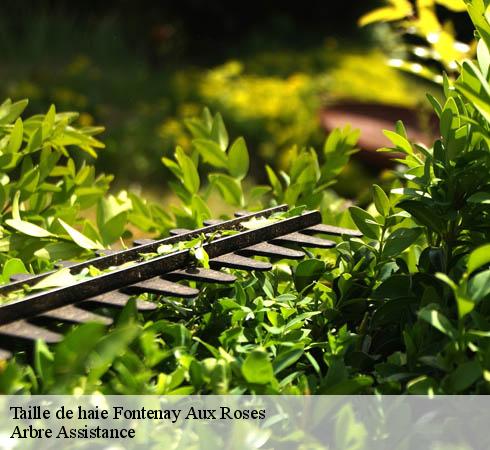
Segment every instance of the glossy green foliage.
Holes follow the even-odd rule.
[[[7,99],[0,107],[0,197],[2,236],[0,242],[0,257],[3,263],[11,257],[19,258],[33,270],[39,270],[56,260],[76,257],[106,245],[120,237],[120,231],[114,239],[109,238],[102,224],[100,233],[84,215],[85,211],[107,201],[103,199],[112,177],[101,175],[97,176],[93,167],[87,163],[84,154],[94,158],[104,145],[94,137],[103,130],[99,127],[77,127],[76,122],[78,115],[74,113],[57,113],[53,105],[45,115],[37,115],[23,119],[21,115],[28,102],[24,100],[14,103]]]

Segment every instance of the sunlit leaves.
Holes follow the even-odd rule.
[[[359,21],[360,26],[364,26],[370,24],[374,22],[385,21],[394,21],[402,19],[412,14],[413,10],[411,2],[407,0],[390,0],[386,2],[388,5],[384,7],[376,9],[368,13],[361,17]]]
[[[383,256],[387,258],[395,257],[399,255],[406,249],[412,245],[420,236],[423,231],[419,228],[399,228],[392,232],[386,240],[385,245],[383,249]]]
[[[390,65],[412,73],[438,83],[441,83],[443,79],[439,73],[433,69],[431,64],[426,64],[425,60],[432,60],[443,64],[446,70],[453,72],[457,69],[457,63],[470,56],[473,51],[472,46],[458,41],[452,25],[448,22],[442,22],[439,16],[439,5],[455,12],[463,12],[466,8],[465,2],[461,0],[430,0],[411,2],[404,0],[388,0],[386,6],[374,10],[364,15],[360,20],[360,25],[366,25],[375,22],[396,22],[397,30],[401,29],[408,35],[418,35],[422,40],[426,41],[427,45],[406,46],[407,53],[413,53],[413,58],[409,60],[403,60],[398,58],[390,60]],[[476,16],[480,13],[480,7],[475,14]]]
[[[19,151],[22,144],[23,136],[23,126],[22,119],[18,118],[15,123],[10,134],[9,142],[6,151],[9,153],[15,153]]]
[[[3,283],[10,283],[10,277],[14,275],[28,273],[28,272],[24,264],[21,259],[15,258],[7,260],[3,266],[2,274],[1,278]]]
[[[100,243],[95,242],[90,239],[66,223],[61,219],[57,219],[61,225],[65,230],[73,241],[79,246],[85,249],[93,250],[95,249],[99,249],[103,248]]]
[[[94,205],[108,188],[110,177],[102,176],[96,177],[94,168],[84,162],[77,164],[71,156],[73,152],[85,151],[96,157],[97,149],[103,148],[103,144],[93,137],[103,130],[99,127],[78,128],[74,123],[78,116],[76,113],[58,113],[53,105],[45,113],[22,119],[20,116],[27,104],[27,101],[12,102],[8,99],[0,107],[0,137],[4,137],[0,142],[0,170],[9,173],[8,180],[0,188],[0,200],[4,206],[4,218],[5,230],[9,232],[5,237],[6,242],[16,242],[10,249],[32,262],[45,264],[52,256],[79,255],[73,245],[65,242],[67,238],[86,249],[100,248],[98,233],[87,219],[78,218],[79,211]],[[76,230],[72,225],[76,223],[80,224],[83,229],[83,233]],[[119,238],[123,230],[119,229],[115,239]],[[89,236],[84,236],[84,231],[89,231]],[[36,243],[36,238],[44,241]]]
[[[103,245],[108,245],[118,240],[123,233],[126,227],[130,212],[133,211],[134,217],[139,217],[139,222],[144,229],[148,220],[152,220],[147,216],[152,213],[144,214],[145,218],[142,218],[142,214],[138,214],[134,205],[135,201],[134,196],[130,198],[125,191],[121,191],[118,196],[109,195],[99,199],[97,206],[97,223],[98,231],[102,239]]]
[[[325,262],[317,259],[309,259],[299,263],[294,273],[294,282],[297,290],[300,292],[317,280],[325,273],[326,269]]]
[[[0,106],[0,125],[8,124],[14,122],[22,113],[27,106],[28,100],[24,99],[14,103],[10,99],[6,99]]]
[[[380,234],[381,230],[380,224],[376,221],[374,217],[359,207],[354,206],[349,208],[350,213],[353,220],[360,231],[366,236],[370,238],[375,240],[379,239]]]
[[[213,183],[216,185],[224,199],[227,203],[236,206],[243,206],[243,193],[239,181],[227,175],[223,174],[211,174],[209,178],[211,183]]]
[[[372,193],[375,206],[378,213],[385,217],[389,216],[390,210],[390,201],[386,194],[377,184],[372,186]]]
[[[470,61],[464,61],[462,68],[461,77],[456,81],[455,85],[456,89],[464,95],[478,110],[486,119],[490,123],[490,86],[480,70],[475,64]]]
[[[184,153],[183,148],[177,147],[175,154],[175,156],[181,170],[182,178],[183,183],[186,189],[192,194],[194,194],[198,192],[200,185],[200,180],[198,172],[196,167],[191,158],[190,158]]]
[[[481,267],[490,264],[490,243],[485,245],[481,246],[471,252],[468,262],[467,267],[467,273],[470,274]]]
[[[260,384],[266,384],[272,381],[274,374],[273,367],[266,352],[259,350],[254,350],[248,354],[242,365],[241,370],[244,377],[249,383]]]
[[[4,222],[8,225],[21,233],[26,235],[40,238],[53,236],[53,234],[41,227],[32,223],[23,220],[17,219],[8,219]]]
[[[490,48],[490,25],[487,16],[487,5],[484,0],[472,0],[471,2],[467,2],[467,7],[468,13],[478,33],[485,42],[487,47]]]
[[[204,139],[197,139],[193,141],[193,145],[202,157],[204,161],[216,167],[223,168],[227,168],[227,156],[216,142],[210,140]]]
[[[233,143],[229,151],[228,156],[228,161],[230,174],[234,177],[239,179],[243,179],[247,175],[249,168],[249,156],[247,148],[244,139],[240,137]]]
[[[63,268],[45,277],[40,281],[31,287],[32,290],[43,290],[49,288],[66,286],[71,285],[75,283],[76,279],[70,272],[69,268]]]
[[[457,335],[457,331],[448,319],[441,313],[434,309],[426,308],[419,311],[418,316],[422,319],[430,324],[435,328],[449,337],[456,340]]]

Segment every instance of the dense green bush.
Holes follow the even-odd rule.
[[[92,239],[87,239],[85,247],[89,249],[101,248],[102,242],[108,244],[109,237],[98,233],[91,222],[82,216],[85,211],[100,202],[105,202],[104,197],[112,177],[96,176],[94,168],[84,162],[76,164],[74,158],[84,151],[93,156],[104,145],[93,137],[100,132],[102,128],[78,128],[72,125],[78,115],[73,113],[57,114],[53,105],[46,115],[36,115],[23,120],[20,116],[27,104],[26,100],[13,103],[8,99],[0,107],[0,168],[2,179],[0,190],[0,200],[2,211],[2,235],[0,256],[4,264],[7,257],[14,256],[19,258],[26,264],[33,264],[33,270],[44,269],[51,259],[66,258],[79,255],[84,251],[77,243],[77,235],[71,226],[76,225],[83,228]]]
[[[74,124],[78,117],[77,113],[57,113],[53,105],[45,115],[36,115],[23,120],[20,116],[27,105],[26,99],[12,104],[8,99],[0,107],[0,201],[2,220],[1,225],[0,258],[2,263],[4,281],[8,281],[8,276],[13,270],[26,269],[36,272],[50,268],[55,261],[89,256],[93,250],[101,249],[119,240],[125,233],[128,221],[147,231],[162,232],[168,219],[163,210],[133,197],[123,192],[116,196],[107,194],[113,176],[96,175],[94,167],[83,157],[83,153],[96,158],[98,150],[105,146],[93,137],[103,130],[99,127],[80,127]]]
[[[365,211],[335,196],[329,188],[355,149],[357,133],[348,128],[334,131],[327,139],[321,152],[308,148],[296,148],[288,169],[278,172],[266,166],[269,184],[246,189],[250,158],[244,139],[230,140],[222,118],[205,110],[201,117],[188,120],[190,152],[177,148],[173,159],[162,159],[177,180],[171,185],[179,199],[156,227],[151,219],[146,228],[163,231],[172,224],[191,227],[200,225],[210,214],[207,204],[215,192],[233,208],[257,208],[281,202],[320,209],[326,222],[359,227],[365,238],[339,239],[335,250],[314,250],[300,263],[278,262],[270,273],[243,274],[237,270],[238,281],[229,287],[207,285],[196,300],[146,297],[159,303],[159,309],[142,320],[131,301],[108,333],[101,325],[89,324],[73,329],[59,346],[49,348],[39,341],[34,352],[33,365],[25,365],[22,353],[1,368],[0,387],[1,392],[92,392],[96,390],[108,393],[291,393],[306,394],[393,393],[490,393],[490,368],[490,243],[490,84],[490,24],[485,18],[486,3],[476,0],[467,4],[479,36],[477,61],[465,61],[456,80],[444,79],[444,102],[428,97],[440,122],[440,137],[430,149],[409,141],[402,123],[397,122],[395,131],[384,131],[396,151],[405,154],[389,194],[374,184],[372,191],[373,204]],[[30,227],[82,244],[87,242],[60,222],[66,233],[50,228],[57,219],[55,213],[52,220],[30,218]],[[13,192],[4,227],[6,233],[17,234],[19,222],[27,217]],[[142,222],[149,205],[129,193],[128,219]],[[9,125],[3,155],[16,146],[19,125]],[[90,242],[104,243],[100,228]]]

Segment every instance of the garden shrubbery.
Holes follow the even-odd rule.
[[[137,313],[132,300],[117,318],[116,325],[107,332],[102,325],[88,324],[74,328],[56,348],[38,342],[31,362],[22,354],[1,366],[0,391],[13,393],[28,392],[180,393],[246,393],[323,394],[381,393],[445,394],[490,392],[490,219],[490,52],[490,24],[484,15],[487,5],[480,0],[467,3],[478,34],[477,61],[463,61],[454,80],[443,76],[443,101],[428,96],[440,123],[440,136],[430,148],[409,141],[402,123],[397,121],[394,131],[385,131],[394,151],[404,154],[389,193],[374,184],[371,205],[365,210],[337,196],[330,188],[356,148],[357,132],[347,128],[330,133],[321,150],[297,146],[283,171],[266,166],[267,184],[250,187],[247,176],[251,158],[244,138],[231,138],[220,115],[204,110],[201,116],[187,120],[189,150],[177,147],[173,158],[163,157],[163,163],[174,175],[171,186],[176,195],[175,205],[165,211],[133,194],[106,196],[108,178],[96,178],[91,167],[70,157],[77,148],[91,152],[100,145],[92,136],[97,130],[70,126],[72,115],[49,113],[23,121],[19,118],[23,104],[4,103],[0,110],[1,141],[3,168],[2,256],[4,281],[16,270],[41,271],[62,256],[48,249],[74,249],[74,257],[84,258],[93,250],[129,236],[126,225],[128,221],[146,231],[164,234],[171,226],[197,227],[212,214],[208,206],[211,195],[219,195],[232,209],[255,209],[280,203],[320,210],[326,223],[358,227],[364,238],[339,239],[335,249],[309,251],[308,258],[300,262],[278,262],[270,273],[236,274],[239,280],[229,287],[207,285],[195,300],[147,297],[159,303],[158,310],[143,317]],[[95,222],[82,218],[74,205],[97,206]]]

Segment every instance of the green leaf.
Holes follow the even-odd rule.
[[[399,228],[394,231],[386,240],[383,250],[383,257],[388,258],[395,257],[401,254],[404,250],[412,245],[418,238],[422,234],[422,229],[417,227],[418,228]]]
[[[272,224],[277,222],[278,220],[274,218],[266,217],[252,217],[252,218],[246,221],[240,222],[240,225],[244,228],[245,228],[249,230],[255,230]]]
[[[16,258],[12,258],[7,261],[4,265],[2,273],[3,283],[10,283],[10,277],[14,275],[20,274],[24,274],[29,273],[26,268],[24,264],[20,259]]]
[[[390,6],[381,7],[373,10],[366,14],[361,17],[359,21],[359,26],[365,26],[375,22],[395,21],[403,19],[413,14],[413,7],[411,3],[407,0],[398,0],[393,2],[390,2]]]
[[[200,184],[200,180],[198,172],[196,167],[192,159],[187,156],[181,147],[177,147],[175,154],[176,159],[178,162],[182,172],[182,177],[183,183],[186,189],[192,194],[196,194],[199,190]]]
[[[206,126],[200,119],[196,118],[191,118],[186,120],[185,118],[184,123],[187,128],[191,133],[194,138],[203,138],[205,139],[209,137],[210,133]]]
[[[462,74],[455,84],[456,89],[463,94],[484,117],[488,121],[490,121],[490,86],[478,67],[471,61],[468,60],[463,62],[462,67]]]
[[[46,245],[42,248],[34,252],[34,256],[38,258],[45,259],[51,261],[68,260],[75,257],[79,256],[81,251],[79,246],[71,242],[55,242]]]
[[[228,162],[226,153],[224,153],[216,142],[210,140],[204,139],[193,139],[193,145],[202,157],[204,161],[210,164],[215,167],[220,168],[227,168]]]
[[[304,352],[303,348],[292,348],[286,350],[282,352],[274,359],[273,364],[273,370],[275,375],[276,375],[283,370],[297,362],[300,359]]]
[[[76,279],[71,273],[69,268],[63,268],[44,278],[33,286],[32,285],[31,289],[36,290],[41,290],[49,288],[60,287],[71,285],[75,283]]]
[[[177,163],[173,160],[162,156],[161,160],[164,165],[178,178],[182,178],[182,173],[181,169]]]
[[[54,235],[48,231],[40,227],[29,222],[24,221],[19,219],[6,219],[6,224],[20,232],[27,235],[35,237],[50,237]]]
[[[466,200],[471,203],[482,204],[490,204],[490,192],[478,192],[472,195]]]
[[[374,202],[376,209],[382,217],[387,217],[390,212],[390,202],[386,194],[382,188],[375,184],[372,187],[372,194]]]
[[[367,212],[360,208],[356,206],[349,207],[349,211],[354,222],[358,228],[363,234],[369,238],[373,239],[378,240],[380,235],[380,225],[377,224],[374,218]]]
[[[466,11],[466,9],[464,1],[460,0],[437,0],[437,3],[444,6],[449,9],[455,12],[462,12]]]
[[[442,111],[442,107],[436,98],[432,95],[428,93],[427,92],[426,96],[431,104],[434,110],[438,117],[441,117]]]
[[[226,150],[228,146],[229,140],[228,134],[221,115],[220,113],[217,113],[214,118],[211,131],[211,136],[213,140],[219,144],[219,148],[223,151],[227,151]]]
[[[479,247],[470,254],[467,267],[467,273],[470,274],[477,269],[481,267],[490,263],[490,244],[486,244]]]
[[[38,185],[40,175],[39,170],[39,166],[36,166],[22,174],[21,178],[17,184],[17,189],[31,193],[34,193]]]
[[[383,130],[383,134],[391,141],[396,148],[404,153],[411,155],[413,154],[413,150],[411,145],[409,141],[405,137],[401,136],[397,133],[389,130]]]
[[[362,391],[373,384],[373,380],[370,376],[364,375],[359,375],[350,379],[346,379],[332,386],[322,389],[319,393],[323,395],[353,395],[358,393]]]
[[[230,149],[228,153],[228,168],[229,172],[232,176],[241,180],[247,175],[249,168],[249,154],[246,145],[245,140],[240,136],[239,138],[235,140]]]
[[[270,185],[271,185],[273,192],[274,196],[277,198],[282,196],[283,192],[282,184],[272,168],[268,165],[266,165],[266,170]]]
[[[191,202],[191,206],[194,216],[199,224],[201,224],[203,220],[207,219],[211,216],[211,212],[206,202],[203,198],[196,194],[197,195],[193,195]]]
[[[101,249],[104,247],[99,243],[93,241],[69,225],[62,220],[63,219],[58,218],[58,220],[61,225],[69,235],[74,242],[79,246],[83,248],[91,250],[97,249]]]
[[[17,153],[20,149],[22,144],[23,138],[23,124],[22,119],[18,118],[16,121],[9,138],[9,142],[6,151],[8,153]]]
[[[198,263],[198,266],[205,268],[209,268],[209,257],[207,253],[202,245],[197,246],[190,249],[190,254],[195,258]]]
[[[17,102],[13,103],[9,99],[4,102],[0,107],[0,125],[9,124],[16,120],[22,113],[28,104],[28,100],[24,99]]]
[[[116,357],[124,355],[128,349],[128,345],[132,342],[139,332],[139,328],[136,324],[129,323],[124,326],[120,326],[103,337],[97,344],[93,352],[90,353],[87,364],[88,379],[91,384],[97,382],[110,368]]]
[[[299,263],[294,273],[294,281],[296,289],[300,292],[308,286],[319,279],[326,271],[326,265],[324,261],[317,259],[309,259]]]
[[[210,182],[216,185],[224,199],[228,204],[236,206],[243,206],[243,195],[241,185],[239,181],[227,175],[221,174],[210,174],[209,177]]]
[[[418,200],[403,200],[397,204],[398,207],[410,213],[415,219],[419,223],[428,227],[431,231],[435,231],[439,233],[443,231],[445,227],[445,222],[443,218],[432,208]]]
[[[490,25],[486,17],[486,13],[487,5],[484,0],[473,0],[470,2],[465,2],[468,12],[473,23],[479,34],[483,39],[489,49],[490,47]]]
[[[55,105],[52,104],[49,109],[44,118],[42,126],[43,134],[43,138],[44,140],[48,138],[51,134],[55,123],[56,111]]]
[[[484,77],[488,78],[489,69],[490,65],[490,55],[489,50],[485,43],[483,39],[479,39],[477,47],[477,59],[481,70]]]
[[[467,389],[477,381],[482,375],[482,370],[478,361],[474,360],[463,363],[458,366],[452,373],[447,376],[443,382],[443,385],[447,393],[458,393]]]
[[[401,120],[398,120],[395,125],[396,133],[406,139],[408,139],[408,137],[405,126]]]
[[[52,376],[53,376],[52,369],[53,368],[52,364],[54,357],[48,346],[45,341],[39,340],[35,341],[34,356],[34,366],[37,376],[41,378],[43,386],[49,385],[53,381]]]
[[[97,323],[86,323],[75,328],[66,334],[62,342],[57,345],[55,353],[54,364],[55,372],[63,376],[59,379],[68,381],[73,377],[80,377],[80,374],[84,373],[87,367],[87,363],[96,345],[107,332],[104,325]],[[62,386],[56,387],[63,390]]]
[[[26,150],[28,154],[29,153],[34,152],[40,149],[41,149],[43,141],[42,138],[42,126],[39,126],[31,135],[29,139],[28,145]]]
[[[486,270],[477,274],[470,279],[468,283],[468,295],[473,302],[478,302],[484,300],[490,293],[490,270]]]
[[[457,339],[457,330],[445,316],[437,310],[428,307],[423,309],[418,312],[418,316],[423,320],[427,322],[435,328],[452,339]]]
[[[274,374],[273,367],[266,352],[259,350],[254,350],[248,354],[241,368],[242,373],[247,382],[255,384],[267,384],[274,380]]]
[[[120,238],[123,233],[127,223],[128,219],[128,211],[123,211],[107,220],[103,225],[99,227],[99,231],[102,238],[104,244],[108,245],[116,241]]]
[[[14,196],[12,204],[12,218],[16,220],[21,220],[20,213],[19,202],[21,193],[22,192],[18,191],[14,194]]]

